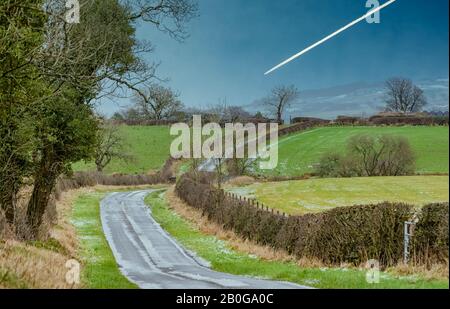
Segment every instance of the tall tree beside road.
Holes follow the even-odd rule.
[[[0,2],[0,211],[4,212],[8,223],[13,224],[15,220],[16,196],[24,181],[31,174],[30,162],[35,144],[35,140],[32,135],[34,123],[34,114],[32,110],[36,99],[47,96],[48,92],[40,77],[40,73],[33,64],[34,57],[38,52],[44,40],[44,26],[46,22],[46,14],[39,9],[44,5],[44,0],[9,0]]]
[[[83,159],[87,160],[94,157],[97,141],[98,121],[93,112],[93,100],[105,95],[114,95],[120,87],[136,90],[143,85],[151,85],[155,77],[156,65],[143,60],[141,55],[152,51],[152,44],[137,41],[135,34],[136,23],[143,21],[180,40],[187,36],[183,25],[195,15],[197,7],[195,0],[81,0],[80,24],[70,24],[65,21],[65,1],[53,0],[7,0],[0,3],[0,158],[0,205],[10,224],[15,222],[15,197],[24,179],[30,179],[33,183],[32,195],[28,203],[27,218],[30,238],[36,238],[52,191],[58,177],[63,173],[69,172],[72,163]]]

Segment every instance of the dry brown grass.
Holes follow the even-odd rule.
[[[66,282],[65,277],[68,270],[64,265],[69,259],[65,254],[56,252],[50,250],[39,248],[16,241],[7,241],[0,244],[0,288],[58,288],[71,288],[75,287]]]
[[[395,275],[402,276],[420,275],[422,277],[427,280],[440,279],[449,279],[449,267],[448,263],[446,264],[435,264],[428,268],[425,266],[416,266],[410,265],[400,264],[394,267],[387,269],[386,271]]]
[[[134,187],[101,186],[90,187],[73,190],[61,193],[59,200],[55,201],[54,207],[56,208],[55,217],[53,221],[54,225],[47,224],[47,228],[42,230],[47,233],[42,236],[38,242],[23,242],[16,240],[14,233],[4,234],[0,241],[0,288],[50,288],[54,289],[81,288],[84,286],[72,286],[66,282],[65,277],[68,270],[65,266],[66,262],[71,259],[79,260],[77,253],[78,247],[78,242],[75,228],[70,222],[72,207],[76,199],[82,194],[98,191],[135,190],[150,188],[148,185]]]
[[[79,288],[66,282],[65,277],[68,270],[65,266],[66,262],[71,259],[76,259],[76,253],[78,245],[74,227],[69,223],[71,208],[76,198],[87,189],[79,189],[62,193],[58,201],[53,200],[54,214],[46,214],[47,218],[44,221],[46,226],[41,229],[40,241],[36,242],[23,242],[15,240],[14,234],[4,235],[4,241],[0,243],[0,288],[49,288],[56,289]],[[25,196],[27,191],[24,189],[24,198],[19,199],[20,203],[26,200]],[[47,245],[50,239],[52,246]],[[55,216],[50,220],[48,217]]]

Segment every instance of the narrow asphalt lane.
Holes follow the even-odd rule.
[[[152,217],[150,208],[144,202],[145,196],[152,191],[141,191],[110,194],[101,201],[101,218],[103,229],[121,271],[129,280],[137,284],[140,288],[153,289],[239,289],[298,289],[306,287],[287,282],[265,280],[217,272],[210,269],[205,262],[186,250],[167,234]]]

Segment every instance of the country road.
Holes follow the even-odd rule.
[[[144,204],[144,197],[152,190],[109,194],[101,203],[101,218],[103,229],[120,269],[125,276],[141,288],[150,289],[236,289],[293,289],[308,288],[293,283],[264,280],[227,274],[214,271],[208,268],[207,263],[187,251],[168,235],[152,217],[150,208]]]

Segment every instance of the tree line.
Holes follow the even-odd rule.
[[[282,124],[286,112],[291,106],[300,102],[300,92],[295,85],[282,85],[274,87],[268,94],[256,102],[261,106],[262,110],[252,115],[243,107],[239,105],[228,105],[225,99],[216,104],[202,109],[198,108],[188,108],[182,104],[179,98],[179,94],[170,88],[158,85],[154,85],[150,87],[141,90],[144,95],[137,94],[134,100],[134,104],[121,112],[116,112],[112,117],[113,120],[121,122],[158,121],[164,120],[176,122],[189,121],[193,114],[202,115],[207,122],[232,122],[245,121],[251,119],[263,119],[267,121],[274,121]],[[385,83],[384,111],[389,112],[396,112],[406,114],[420,112],[428,103],[423,91],[409,79],[400,77],[388,79]]]

